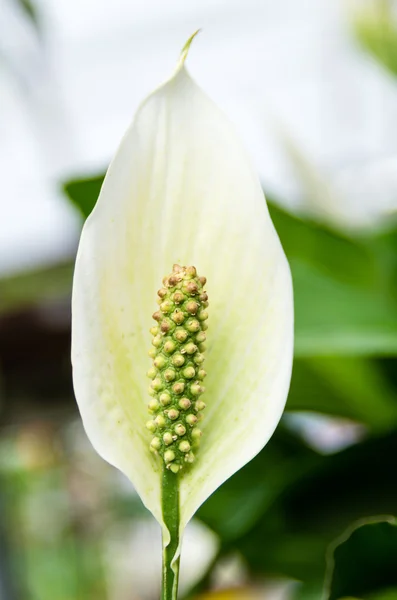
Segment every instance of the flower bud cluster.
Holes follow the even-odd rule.
[[[202,414],[205,404],[200,398],[204,390],[202,383],[206,375],[203,365],[207,324],[208,296],[204,289],[206,281],[205,277],[198,277],[194,266],[183,267],[175,264],[172,273],[163,279],[163,286],[158,292],[159,309],[152,315],[157,324],[149,330],[152,335],[152,349],[148,352],[154,363],[147,374],[151,381],[149,392],[152,398],[148,406],[152,419],[147,422],[146,427],[153,435],[149,449],[162,457],[168,469],[177,474],[185,464],[194,462],[194,451],[198,446],[201,434],[198,424],[202,418]]]

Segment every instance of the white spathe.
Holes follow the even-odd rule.
[[[289,266],[269,216],[260,183],[231,124],[190,77],[181,61],[173,77],[144,101],[111,163],[96,206],[83,229],[75,269],[72,309],[73,315],[72,357],[75,392],[87,434],[99,454],[129,477],[145,504],[164,528],[161,511],[161,463],[149,452],[150,433],[146,430],[148,394],[146,372],[151,363],[149,358],[151,315],[156,308],[156,291],[174,263],[196,266],[199,275],[207,278],[210,313],[205,367],[208,374],[203,399],[207,405],[202,426],[202,442],[192,469],[180,475],[181,521],[182,529],[205,499],[230,476],[256,455],[270,438],[281,416],[289,388],[293,349],[293,297]]]

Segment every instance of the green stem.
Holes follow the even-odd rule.
[[[173,560],[179,544],[179,477],[164,466],[162,478],[162,509],[164,522],[170,534],[170,543],[165,547],[163,535],[163,571],[161,600],[177,600],[180,557],[173,564]]]

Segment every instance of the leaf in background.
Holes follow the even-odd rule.
[[[350,284],[344,284],[315,270],[311,265],[291,261],[295,295],[296,337],[295,356],[338,355],[360,355],[364,356],[395,355],[397,351],[397,305],[386,289],[382,288],[381,283],[374,283],[372,289],[366,289]]]
[[[295,356],[337,355],[394,355],[397,351],[397,308],[395,288],[396,268],[395,262],[396,248],[394,230],[387,235],[369,235],[364,238],[349,238],[320,224],[289,214],[275,205],[270,205],[271,215],[290,263],[293,276],[295,297],[296,339]]]
[[[104,174],[98,174],[100,175],[95,175],[89,178],[83,178],[75,180],[72,180],[63,184],[62,188],[68,197],[84,218],[87,218],[95,206],[104,178]]]
[[[33,2],[30,1],[32,0],[16,0],[18,5],[21,7],[24,12],[33,23],[37,26],[38,22],[38,16],[37,14],[36,7]]]
[[[381,517],[365,523],[357,525],[338,540],[333,548],[333,554],[330,558],[327,569],[326,588],[326,600],[340,600],[347,597],[374,598],[374,593],[382,592],[382,596],[376,595],[376,598],[396,598],[397,586],[397,522],[394,517]]]
[[[218,534],[224,543],[229,542],[245,534],[262,516],[288,485],[302,477],[319,459],[318,454],[306,446],[304,442],[294,436],[280,425],[265,449],[246,466],[230,479],[209,498],[199,511],[198,516]]]
[[[268,202],[272,220],[282,240],[284,249],[291,263],[311,265],[312,269],[339,282],[359,287],[363,289],[370,289],[377,279],[377,267],[375,258],[372,254],[371,249],[360,243],[356,240],[352,239],[317,222],[299,217],[287,212],[274,203]]]
[[[366,3],[365,7],[356,16],[353,24],[356,37],[364,49],[393,74],[397,76],[397,26],[393,12],[392,3],[387,0],[373,0],[370,4]]]
[[[72,285],[73,269],[73,264],[69,263],[61,263],[57,265],[4,277],[0,281],[0,314],[28,306],[42,304],[46,302],[64,298],[70,295]]]
[[[294,364],[292,380],[286,409],[292,411],[310,411],[337,416],[342,416],[363,423],[373,431],[390,430],[397,422],[397,400],[395,390],[380,363],[364,357],[321,357],[297,358]]]
[[[291,442],[284,446],[279,436],[280,427],[270,444],[250,466],[252,472],[245,468],[228,482],[228,492],[240,514],[239,519],[244,525],[240,530],[231,525],[225,510],[225,502],[221,495],[223,490],[218,490],[201,510],[199,517],[208,524],[227,542],[225,549],[240,551],[252,574],[267,576],[277,575],[290,577],[314,585],[321,585],[324,579],[326,551],[330,543],[353,522],[374,514],[393,514],[397,506],[397,480],[393,475],[397,467],[397,431],[385,436],[368,440],[330,456],[310,455],[298,442],[294,450]],[[254,512],[248,500],[257,488],[263,486],[262,504],[258,501]],[[277,448],[284,448],[285,455],[281,451],[277,458]],[[282,478],[281,484],[277,477]]]

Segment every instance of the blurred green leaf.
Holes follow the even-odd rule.
[[[72,180],[63,184],[63,190],[71,201],[73,205],[77,208],[84,219],[88,217],[95,205],[99,195],[104,178],[104,174],[100,174],[91,177]]]
[[[392,3],[388,0],[374,0],[369,4],[364,5],[356,16],[354,23],[355,34],[362,47],[393,74],[397,76],[397,25],[393,11]]]
[[[290,263],[293,277],[295,298],[296,340],[295,350],[296,356],[308,356],[341,354],[346,355],[394,355],[397,351],[396,263],[397,248],[394,229],[387,234],[369,235],[364,238],[349,239],[343,235],[324,226],[287,213],[274,205],[270,204],[270,213]]]
[[[106,600],[106,587],[101,559],[101,547],[99,543],[79,542],[70,536],[61,543],[44,546],[36,543],[32,544],[26,549],[24,558],[25,562],[27,585],[29,592],[28,598],[32,600],[68,600],[82,598],[94,598],[98,600]]]
[[[382,437],[370,439],[330,456],[322,456],[309,452],[298,442],[289,442],[285,446],[278,430],[267,447],[253,461],[234,476],[208,500],[199,513],[200,518],[213,528],[223,540],[224,551],[238,550],[253,574],[268,576],[281,575],[297,579],[311,585],[321,585],[324,579],[326,551],[330,543],[353,522],[374,514],[394,514],[397,506],[397,481],[394,476],[397,466],[397,431]],[[229,496],[233,505],[239,509],[239,521],[244,527],[236,527],[228,515]],[[255,511],[249,501],[257,488],[263,488],[262,500],[257,502]],[[277,455],[277,448],[284,448],[284,453]]]
[[[373,285],[372,289],[364,289],[353,284],[342,284],[338,280],[316,271],[311,265],[290,261],[293,276],[295,300],[296,338],[295,352],[297,356],[333,355],[337,354],[348,355],[395,355],[397,351],[397,305],[387,289],[378,282]]]
[[[372,431],[379,431],[391,429],[397,422],[397,399],[395,388],[386,376],[382,364],[370,359],[362,357],[320,357],[310,358],[296,358],[294,364],[291,385],[287,405],[287,410],[310,411],[337,416],[345,417],[366,424]]]
[[[302,218],[287,212],[272,202],[268,202],[270,215],[282,242],[283,247],[291,264],[304,265],[310,265],[313,272],[326,276],[340,283],[344,283],[364,289],[370,289],[377,279],[377,262],[370,248],[356,240],[352,239],[317,222]]]
[[[39,24],[38,23],[38,17],[35,5],[34,4],[31,0],[16,0],[17,4],[21,7],[24,12],[35,25]]]
[[[0,279],[0,314],[9,311],[32,305],[45,303],[45,302],[64,298],[70,295],[72,285],[73,271],[74,267],[72,263],[62,263],[57,265],[41,269],[21,273]]]
[[[374,598],[374,592],[377,598],[396,598],[396,592],[390,588],[397,588],[397,520],[391,517],[386,520],[385,518],[372,520],[372,522],[361,524],[350,530],[338,541],[333,549],[333,557],[330,557],[327,576],[326,591],[326,600],[340,600],[347,597]]]
[[[200,509],[198,515],[203,521],[219,534],[225,544],[245,534],[261,517],[288,485],[302,477],[319,459],[318,454],[306,446],[304,442],[297,438],[280,426],[264,450],[242,469],[220,487],[206,502]]]
[[[368,597],[368,600],[397,600],[397,588],[393,588],[393,589],[386,590],[372,594]]]

